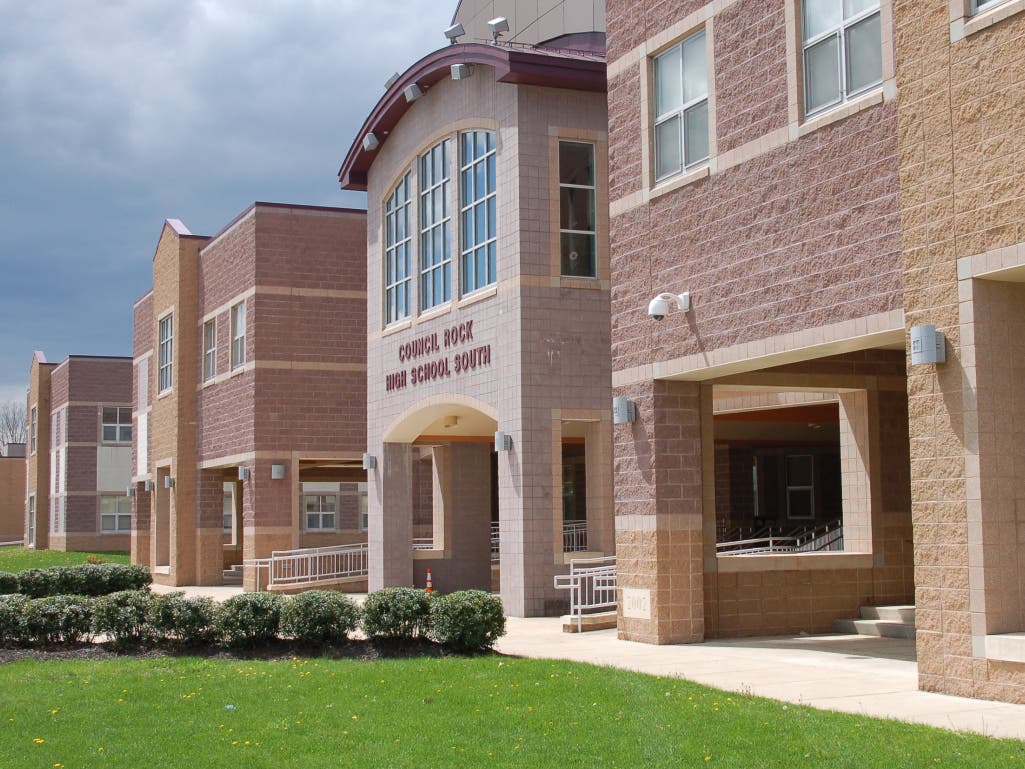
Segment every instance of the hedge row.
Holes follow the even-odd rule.
[[[153,580],[146,566],[105,563],[70,566],[59,566],[40,569],[30,569],[16,573],[0,572],[0,594],[21,594],[32,598],[65,595],[100,596],[127,590],[138,590],[148,587]]]
[[[62,595],[32,599],[24,595],[0,595],[0,646],[43,646],[80,643],[105,634],[115,646],[124,647],[163,641],[185,644],[218,643],[233,647],[251,646],[281,637],[309,644],[337,643],[347,640],[359,628],[370,638],[392,640],[432,639],[457,651],[488,650],[505,633],[505,619],[499,599],[484,591],[465,591],[433,596],[420,589],[390,588],[369,595],[362,610],[346,595],[328,591],[310,591],[290,598],[268,593],[247,593],[230,598],[218,605],[208,598],[186,597],[182,592],[156,596],[145,590],[121,591],[98,597]]]

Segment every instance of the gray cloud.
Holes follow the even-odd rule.
[[[362,206],[361,196],[340,191],[334,175],[358,127],[382,93],[383,80],[440,45],[454,5],[426,0],[292,0],[276,2],[139,0],[86,3],[50,0],[28,3],[0,0],[0,147],[0,371],[0,392],[23,391],[32,349],[41,348],[55,361],[69,354],[130,354],[132,301],[149,285],[151,256],[164,218],[179,217],[195,232],[213,233],[254,200]]]

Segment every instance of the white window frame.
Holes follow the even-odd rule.
[[[560,274],[564,276],[579,277],[597,277],[598,263],[597,202],[597,184],[596,147],[593,142],[565,139],[560,139],[558,143],[559,171],[560,231]],[[579,190],[590,191],[591,195],[590,217],[592,226],[591,230],[571,229],[561,227],[564,217],[563,190]],[[575,145],[588,148],[590,152],[590,161],[591,181],[590,185],[567,183],[562,180],[562,151],[563,145]],[[590,236],[592,244],[591,251],[592,258],[591,271],[586,274],[579,274],[565,271],[563,261],[565,257],[564,235]]]
[[[386,200],[384,208],[384,223],[385,257],[383,261],[384,273],[384,322],[386,326],[405,320],[411,316],[412,293],[412,171],[407,171]]]
[[[30,454],[35,454],[37,450],[38,436],[38,407],[34,405],[30,410]]]
[[[357,482],[357,491],[359,518],[359,531],[368,531],[369,525],[368,484],[365,482]]]
[[[497,283],[497,139],[495,130],[476,129],[459,133],[460,193],[460,293],[464,296],[486,288]],[[483,189],[478,191],[476,181],[478,174],[483,174]],[[478,137],[484,138],[484,152],[479,152]],[[482,215],[484,223],[482,232],[478,224]]]
[[[114,534],[131,532],[131,498],[124,495],[101,495],[99,503],[100,519],[100,533],[105,534]],[[114,500],[114,512],[104,512],[104,501]],[[113,518],[113,527],[106,527],[104,520]]]
[[[451,301],[452,244],[452,217],[449,198],[451,182],[450,160],[452,138],[446,138],[436,144],[419,158],[418,176],[419,204],[418,212],[420,280],[419,285],[419,310],[423,312],[443,305]],[[439,283],[440,296],[436,296],[435,286]]]
[[[217,350],[216,339],[216,319],[212,319],[204,323],[203,328],[203,382],[208,381],[216,377],[216,354]]]
[[[706,86],[704,95],[684,102],[682,93],[680,95],[681,104],[678,108],[660,114],[656,113],[652,129],[653,164],[655,181],[660,182],[678,175],[708,162],[711,150],[711,139],[710,132],[712,121],[708,96],[709,91],[707,65],[706,68]],[[706,140],[709,149],[709,153],[688,163],[686,158],[687,136],[686,115],[699,107],[706,105],[706,130],[709,134]],[[661,153],[657,137],[659,127],[675,119],[679,121],[679,131],[680,143],[678,148],[680,160],[680,165],[677,169],[658,175],[659,161]],[[699,38],[703,38],[706,61],[708,53],[708,37],[703,27],[652,58],[652,81],[654,85],[654,93],[658,94],[660,63],[677,50],[680,50],[680,79],[682,91],[684,79],[684,68],[683,46]],[[657,109],[657,96],[652,99],[653,109]]]
[[[28,511],[27,534],[27,545],[31,547],[35,545],[36,524],[35,520],[36,512],[36,498],[35,494],[28,495]]]
[[[106,444],[123,444],[132,442],[132,407],[114,406],[101,406],[101,443]],[[114,410],[114,422],[107,420],[109,410]],[[108,428],[113,430],[113,438],[107,438]]]
[[[814,484],[815,472],[814,454],[787,454],[783,458],[785,464],[784,471],[786,486],[787,520],[814,520],[816,515],[815,506],[815,488]],[[791,484],[791,469],[790,464],[791,460],[804,460],[808,460],[811,479],[811,484]],[[791,504],[791,492],[807,493],[809,497],[809,515],[797,515],[792,513]]]
[[[841,20],[838,26],[834,26],[808,39],[804,32],[806,0],[801,0],[799,7],[802,31],[801,38],[801,60],[805,118],[817,115],[844,103],[856,97],[882,86],[884,78],[882,66],[879,79],[854,91],[848,90],[847,52],[848,34],[849,30],[876,15],[880,16],[880,28],[882,25],[881,0],[877,0],[876,5],[848,18],[843,17],[844,0],[832,0],[841,6]],[[812,108],[809,104],[810,87],[809,82],[808,51],[831,37],[838,37],[838,51],[839,95],[837,100]],[[882,31],[879,43],[881,52],[883,42]]]
[[[173,313],[169,313],[158,320],[158,393],[170,391],[173,386],[173,354],[174,326]]]
[[[246,355],[247,314],[245,300],[232,306],[230,312],[231,354],[231,370],[233,371],[245,365]]]
[[[338,531],[338,493],[303,493],[303,526],[306,531]],[[324,526],[324,520],[326,516],[331,516],[334,523],[330,526]],[[311,500],[317,500],[316,510],[311,511],[309,505]],[[331,500],[331,510],[324,510],[326,500]],[[315,517],[316,525],[310,525],[311,516]]]
[[[990,9],[1008,2],[1008,0],[984,0],[980,3],[979,0],[970,0],[969,9],[970,16],[974,16]]]

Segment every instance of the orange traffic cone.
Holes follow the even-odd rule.
[[[426,591],[428,594],[432,594],[434,590],[433,585],[432,572],[430,568],[428,568],[426,574]]]

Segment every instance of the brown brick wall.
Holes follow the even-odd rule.
[[[89,358],[72,356],[68,361],[68,385],[67,398],[73,402],[86,402],[130,405],[132,396],[132,361],[127,358]]]
[[[606,21],[608,33],[608,60],[612,62],[649,38],[701,8],[705,3],[700,0],[606,0]]]
[[[10,541],[21,540],[24,535],[24,522],[26,507],[26,459],[22,457],[0,457],[0,541]]]

